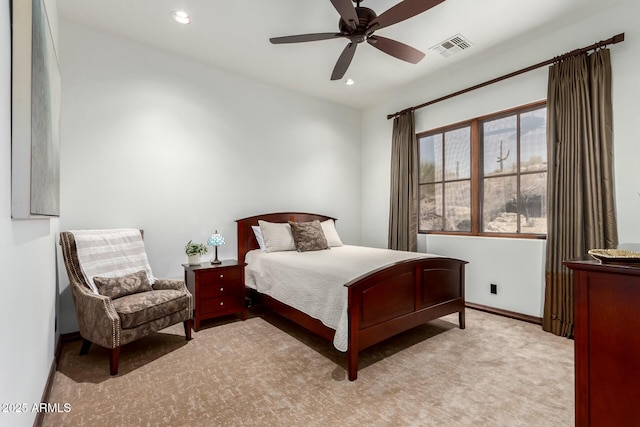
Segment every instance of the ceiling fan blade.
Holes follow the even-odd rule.
[[[338,80],[342,78],[346,72],[352,60],[355,53],[357,47],[357,43],[351,42],[345,48],[339,58],[335,66],[331,76],[331,80]]]
[[[424,58],[425,54],[422,52],[412,47],[398,41],[379,36],[372,36],[367,40],[369,44],[387,54],[404,61],[414,64],[416,64]]]
[[[350,26],[354,29],[356,29],[359,19],[355,8],[351,0],[331,0],[331,2],[340,15],[343,20]]]
[[[273,44],[294,43],[315,41],[331,39],[335,38],[346,37],[341,33],[314,33],[310,34],[306,34],[288,36],[269,38],[270,42]]]
[[[368,29],[375,30],[386,27],[405,20],[417,15],[430,9],[445,1],[446,0],[404,0],[381,14],[369,24]]]

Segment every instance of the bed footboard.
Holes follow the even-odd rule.
[[[359,351],[397,334],[437,318],[453,313],[459,313],[459,324],[461,329],[465,328],[464,270],[466,261],[449,258],[436,257],[417,259],[400,262],[388,267],[374,271],[367,275],[345,285],[348,289],[349,321],[348,372],[349,380],[357,380],[358,360]]]

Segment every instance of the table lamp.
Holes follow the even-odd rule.
[[[210,246],[214,246],[215,254],[215,258],[211,262],[211,264],[221,264],[221,262],[218,258],[218,254],[217,247],[225,243],[224,237],[220,234],[216,230],[212,236],[208,239],[207,244]]]

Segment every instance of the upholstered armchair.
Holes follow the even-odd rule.
[[[151,284],[144,276],[145,290],[136,289],[134,293],[121,292],[117,287],[119,278],[114,276],[114,271],[105,273],[112,279],[99,279],[103,281],[112,281],[98,293],[94,282],[97,278],[87,279],[86,269],[79,260],[76,236],[81,236],[80,232],[66,231],[60,233],[60,241],[64,261],[70,283],[80,334],[83,340],[80,355],[86,354],[92,343],[110,349],[110,372],[112,376],[117,374],[121,346],[182,321],[187,341],[191,339],[191,334],[193,311],[193,299],[182,280],[157,279]],[[141,229],[138,238],[144,261],[148,264],[141,239],[143,233]],[[139,283],[132,279],[124,285],[124,290],[128,283]],[[99,233],[110,230],[94,230]],[[110,292],[101,292],[105,288]],[[87,237],[79,237],[80,241]]]

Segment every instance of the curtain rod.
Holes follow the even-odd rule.
[[[616,44],[624,41],[625,36],[624,32],[614,36],[609,39],[598,42],[586,47],[579,49],[557,56],[553,58],[507,74],[464,89],[430,101],[421,104],[416,106],[410,107],[395,113],[387,115],[387,119],[392,119],[402,114],[422,108],[451,98],[489,85],[527,72],[532,70],[570,58],[611,44]]]

